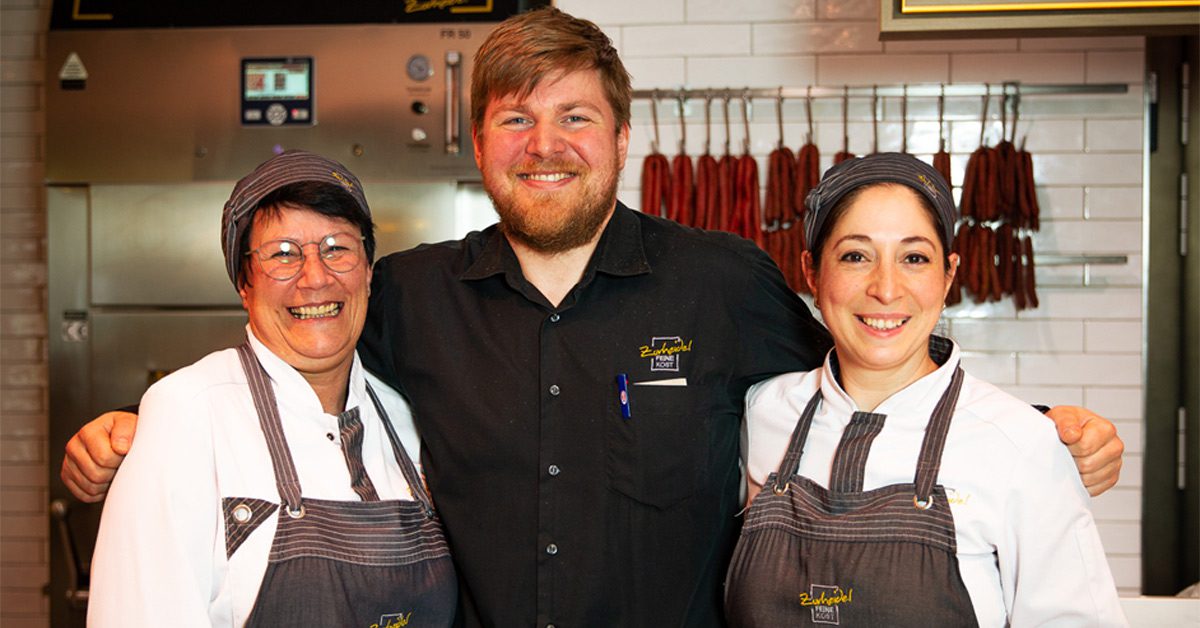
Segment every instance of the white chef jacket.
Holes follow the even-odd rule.
[[[1088,496],[1069,451],[1060,443],[1053,423],[1024,402],[966,373],[949,430],[937,482],[946,488],[955,524],[959,570],[981,626],[1127,626],[1090,508]],[[784,374],[755,385],[747,394],[747,474],[761,486],[783,461],[794,428],[805,407],[819,387],[824,397],[815,414],[799,465],[799,473],[827,489],[835,451],[857,406],[833,377],[828,356],[823,367],[809,372]],[[866,462],[863,490],[914,481],[920,447],[931,415],[959,363],[957,344],[943,366],[883,401],[873,412],[887,415],[883,427],[872,445]]]
[[[280,502],[270,455],[236,349],[226,349],[209,355],[153,384],[142,398],[136,438],[108,494],[99,529],[91,571],[88,622],[92,627],[181,626],[242,626],[255,604],[278,520],[271,515],[244,542],[230,558],[226,559],[222,497],[245,497]],[[304,497],[359,502],[342,449],[337,416],[325,413],[314,391],[302,376],[248,333],[253,349],[273,385],[286,441],[295,465]],[[346,408],[358,407],[364,428],[362,454],[365,468],[381,500],[413,499],[375,407],[365,391],[366,373],[355,353]],[[399,394],[373,378],[372,385],[415,464],[419,459],[419,442],[408,406]]]

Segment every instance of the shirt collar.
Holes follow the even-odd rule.
[[[253,333],[248,324],[246,330],[250,345],[256,357],[275,387],[277,404],[285,400],[290,404],[295,403],[312,408],[318,412],[324,412],[319,399],[309,383],[298,371],[266,347]],[[367,397],[365,389],[365,379],[357,351],[353,354],[353,360],[349,377],[348,395],[345,410],[359,406]]]
[[[888,397],[871,412],[886,415],[909,416],[921,421],[926,421],[948,386],[955,370],[960,362],[960,352],[957,344],[946,338],[934,335],[930,337],[928,348],[930,356],[939,367],[935,370]],[[844,390],[839,380],[836,350],[832,349],[827,355],[821,378],[821,389],[823,401],[847,417],[859,410],[853,400]]]
[[[616,276],[632,276],[651,272],[646,258],[640,222],[634,211],[618,201],[612,216],[606,225],[581,283],[585,283],[597,271]],[[499,274],[523,278],[517,258],[506,238],[496,224],[484,231],[485,241],[482,249],[477,257],[460,276],[460,280],[479,280]]]

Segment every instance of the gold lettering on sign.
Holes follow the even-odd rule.
[[[405,5],[405,13],[413,13],[450,8],[467,4],[470,0],[406,0]]]

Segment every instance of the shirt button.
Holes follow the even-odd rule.
[[[557,465],[551,464],[548,468],[548,473],[552,476],[556,476],[560,474],[561,470]]]
[[[556,544],[552,543],[546,546],[545,550],[548,555],[556,555],[558,552],[558,548]]]
[[[558,322],[560,319],[560,315],[557,313],[553,313],[548,319],[552,322]]]
[[[560,389],[558,385],[554,384],[549,387],[549,393],[553,396],[558,396],[560,393]]]

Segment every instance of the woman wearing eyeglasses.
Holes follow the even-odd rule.
[[[391,404],[391,418],[369,383],[354,349],[365,322],[375,242],[369,209],[360,182],[340,164],[308,152],[288,151],[265,162],[237,184],[222,216],[222,243],[228,273],[250,318],[244,345],[216,352],[154,384],[141,400],[138,437],[112,486],[103,514],[92,567],[89,626],[335,626],[450,625],[457,602],[457,584],[441,524],[413,461],[418,459],[415,438],[407,449],[400,435],[412,429],[404,404]]]

